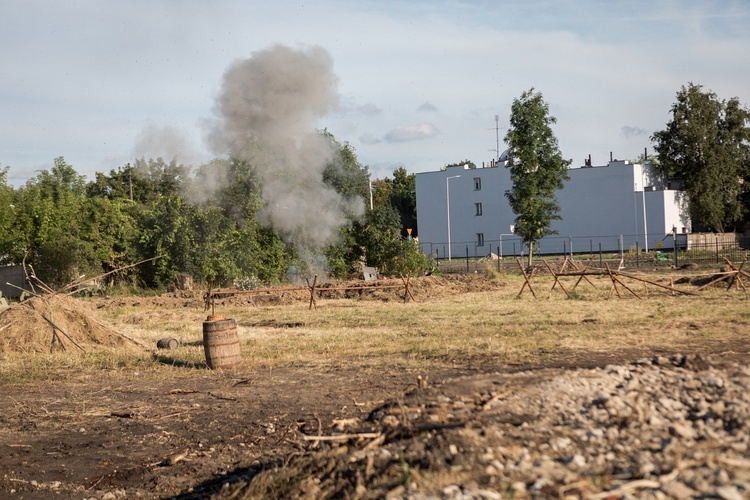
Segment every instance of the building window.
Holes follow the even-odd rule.
[[[475,215],[477,216],[481,216],[482,214],[482,204],[480,201],[479,203],[475,203]]]
[[[484,234],[482,233],[477,233],[477,246],[484,246]]]
[[[474,190],[479,191],[477,190],[481,190],[481,178],[474,178]]]

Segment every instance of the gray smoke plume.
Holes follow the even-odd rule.
[[[173,160],[186,165],[197,165],[200,161],[200,155],[192,146],[193,142],[186,131],[173,126],[159,126],[151,124],[142,129],[136,138],[133,150],[133,154],[135,158],[155,159],[160,157],[168,162]]]
[[[216,101],[218,120],[208,139],[215,152],[248,162],[258,176],[266,206],[259,215],[259,222],[275,229],[286,242],[295,244],[302,253],[315,252],[331,241],[346,222],[343,212],[360,213],[364,210],[363,200],[346,200],[323,182],[323,171],[334,152],[329,141],[316,132],[316,120],[338,107],[337,79],[332,70],[332,59],[326,51],[319,47],[297,50],[279,45],[253,53],[249,59],[237,61],[225,72],[221,92]]]

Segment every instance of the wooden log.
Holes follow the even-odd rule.
[[[40,316],[48,322],[54,328],[61,333],[74,345],[83,352],[87,351],[78,344],[63,330],[51,320],[42,313],[36,310],[40,315]]]
[[[407,301],[407,297],[410,297],[412,301],[416,302],[409,288],[411,273],[411,269],[408,273],[406,280],[405,281],[403,277],[401,277],[401,279],[404,283],[405,290],[404,293],[404,303],[408,302]]]
[[[552,268],[546,260],[543,260],[543,262],[547,268],[554,278],[555,280],[551,288],[549,293],[548,298],[550,298],[554,289],[557,284],[559,284],[561,288],[565,293],[568,298],[570,298],[570,295],[565,288]],[[566,259],[567,262],[567,256]],[[564,263],[563,266],[564,268]]]
[[[609,276],[612,282],[609,293],[608,298],[611,297],[612,289],[614,289],[617,294],[618,298],[622,298],[621,294],[617,288],[617,281],[613,275],[608,263],[605,263],[606,268]]]
[[[617,274],[634,280],[640,281],[659,287],[666,289],[673,293],[676,291],[677,292],[688,295],[699,295],[695,293],[688,291],[677,289],[656,282],[639,276],[627,273],[618,272]]]
[[[572,289],[573,291],[580,283],[584,278],[595,290],[596,288],[594,285],[589,279],[586,274],[585,274],[590,266],[594,260],[594,256],[589,261],[584,267],[579,278],[578,279]],[[573,268],[577,271],[579,271],[578,267],[575,263],[571,261]]]
[[[114,270],[83,280],[79,281],[75,281],[67,285],[59,290],[58,292],[63,292],[71,288],[87,282],[96,280],[105,277],[109,275],[126,269],[138,266],[147,262],[155,260],[164,256],[162,255],[143,260],[136,263],[120,267]]]
[[[310,299],[309,310],[312,310],[314,307],[317,311],[317,305],[315,299],[315,289],[317,281],[318,276],[317,273],[314,277],[314,278],[312,286],[310,286]],[[308,284],[309,286],[309,280],[306,278]]]
[[[531,273],[527,274],[520,260],[517,256],[516,260],[519,267],[524,277],[525,281],[517,297],[520,298],[526,286],[528,287],[535,299],[536,295],[531,285],[531,280],[533,277],[534,271],[533,267]]]
[[[736,281],[737,285],[737,289],[739,289],[739,283],[741,283],[739,276],[742,271],[742,267],[744,266],[744,260],[743,262],[736,271],[737,271],[735,275],[730,278],[729,283],[727,287],[727,290],[731,289],[732,286]],[[743,288],[744,290],[744,286],[743,284]]]

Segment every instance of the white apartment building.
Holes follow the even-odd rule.
[[[625,251],[637,244],[639,249],[658,250],[674,249],[673,230],[679,235],[691,231],[685,193],[659,181],[651,163],[636,164],[625,161],[612,160],[605,166],[587,166],[569,169],[570,178],[556,194],[562,220],[553,221],[551,228],[559,233],[541,240],[534,252],[559,254],[572,252]],[[442,258],[479,257],[493,253],[501,256],[518,255],[526,252],[520,239],[511,232],[515,217],[504,194],[512,188],[509,169],[505,167],[507,155],[503,154],[498,162],[487,168],[448,167],[443,170],[416,174],[416,191],[419,243],[424,253]]]

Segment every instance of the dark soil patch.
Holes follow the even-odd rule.
[[[261,470],[279,470],[290,463],[296,463],[278,486],[266,482],[280,480],[278,476],[263,476],[264,485],[251,490],[275,496],[296,496],[304,492],[288,486],[323,476],[341,483],[331,486],[335,496],[356,492],[357,477],[346,474],[344,462],[335,457],[364,447],[368,441],[310,442],[305,436],[327,436],[348,431],[348,425],[354,425],[352,433],[376,429],[368,421],[383,425],[383,410],[402,419],[398,406],[414,407],[427,392],[419,388],[417,373],[367,373],[354,367],[339,370],[302,368],[268,372],[206,372],[205,376],[175,377],[169,380],[153,380],[148,374],[109,372],[31,387],[2,387],[5,408],[0,417],[0,497],[14,494],[16,498],[42,498],[54,495],[75,498],[100,498],[109,492],[117,498],[163,498],[172,496],[198,498],[246,487]],[[525,383],[552,378],[573,368],[622,363],[658,353],[632,351],[613,354],[576,353],[538,364],[484,367],[480,370],[448,371],[425,374],[431,401],[476,393],[483,373],[526,373],[525,378],[514,380],[514,390],[522,391]],[[423,472],[443,467],[451,451],[438,448],[441,432],[450,430],[450,421],[426,421],[402,431],[398,439],[408,450],[409,464],[418,464]],[[392,459],[383,461],[379,477],[363,484],[376,496],[395,489],[404,479]],[[749,345],[717,344],[709,347],[718,362],[746,358]],[[521,413],[505,415],[502,424],[517,428],[530,419]],[[308,494],[325,496],[325,491],[310,482]],[[326,459],[331,469],[324,474]],[[707,354],[700,345],[694,350]],[[303,457],[317,457],[312,463]]]

